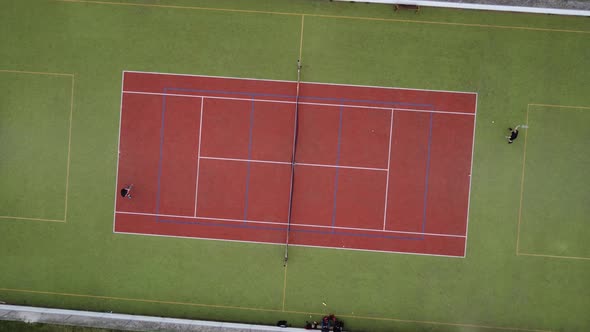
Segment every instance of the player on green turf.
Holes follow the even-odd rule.
[[[518,132],[519,133],[518,129],[520,126],[521,125],[517,125],[514,129],[512,128],[508,128],[509,132],[510,130],[510,135],[505,137],[508,139],[508,144],[509,144],[513,143],[514,139],[515,141],[518,136]]]

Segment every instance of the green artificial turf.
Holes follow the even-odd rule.
[[[21,73],[0,72],[0,106],[2,110],[2,118],[0,136],[3,145],[8,148],[4,153],[0,167],[0,185],[2,189],[0,199],[0,216],[38,218],[60,220],[64,219],[69,124],[72,78],[68,76],[62,76]]]
[[[587,127],[590,122],[590,109],[576,109],[540,106],[531,106],[529,112],[527,143],[520,244],[519,251],[527,253],[590,258],[590,248],[586,242],[590,235],[590,226],[587,222],[590,209],[587,198],[590,172],[590,156],[587,145],[590,140],[590,132]]]
[[[37,0],[0,2],[0,70],[69,73],[75,77],[67,216],[65,223],[0,218],[0,300],[12,303],[179,317],[273,324],[282,317],[296,326],[330,311],[342,317],[350,331],[498,331],[505,327],[558,331],[582,331],[590,329],[587,309],[590,305],[590,261],[516,255],[524,136],[509,146],[504,139],[507,127],[525,122],[528,103],[590,107],[590,24],[587,18],[451,10],[423,8],[420,13],[394,13],[390,6],[312,1],[227,0],[215,1],[184,0],[144,1],[153,7]],[[113,234],[113,208],[122,70],[133,70],[294,80],[303,20],[302,80],[310,81],[478,92],[477,123],[467,253],[465,259],[291,247],[287,274],[282,266],[283,246]],[[70,85],[66,78],[0,73],[0,114],[2,153],[0,198],[3,213],[58,219],[63,216],[64,185]],[[588,141],[588,111],[572,111],[530,110],[523,215],[520,240],[520,252],[570,256],[587,255],[587,224],[571,207],[587,208],[587,191],[577,185],[587,172],[588,152],[583,143]],[[3,203],[14,199],[13,185],[22,177],[31,183],[35,206]],[[24,143],[17,140],[12,119],[26,127],[28,116],[35,119]],[[544,211],[566,211],[568,227],[558,226]],[[553,125],[573,128],[554,142]],[[567,198],[543,199],[556,193],[555,187],[568,188]],[[26,150],[28,158],[18,165],[14,158]],[[239,11],[192,9],[186,6],[243,10]],[[552,163],[560,158],[579,157],[571,162]],[[5,172],[8,166],[20,175]]]

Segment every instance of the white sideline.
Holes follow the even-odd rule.
[[[446,237],[465,238],[467,235],[437,233],[415,232],[406,231],[388,230],[365,228],[335,226],[331,226],[311,224],[296,223],[292,223],[293,227],[325,228],[329,229],[342,230],[363,231],[370,232],[407,234],[433,236]],[[222,218],[202,216],[195,216],[197,217],[181,215],[158,214],[126,211],[116,211],[116,213],[132,215],[152,216],[161,217],[196,219],[219,221],[234,222],[243,224],[243,223],[279,225],[283,226],[288,225],[286,221],[282,222],[255,220],[250,220],[227,218]]]
[[[392,108],[390,116],[390,124],[389,141],[388,156],[387,169],[387,173],[385,193],[384,214],[383,223],[383,230],[385,230],[386,229],[387,211],[388,200],[389,182],[390,169],[391,153],[392,138],[393,128],[393,123],[394,111]]]
[[[469,218],[471,203],[472,186],[473,172],[473,167],[475,147],[475,140],[477,120],[478,99],[478,95],[476,93],[475,114],[473,128],[472,140],[471,161],[469,175],[469,185],[468,196],[467,213],[467,217],[465,229],[465,235],[466,237],[464,251],[464,258],[467,253],[467,249],[469,222]]]
[[[590,16],[590,11],[586,10],[562,9],[553,8],[533,7],[499,5],[478,4],[472,3],[460,3],[441,1],[417,0],[365,0],[361,1],[339,0],[335,1],[357,2],[387,4],[396,4],[413,5],[429,7],[450,8],[461,9],[482,10],[493,11],[514,12],[525,13],[548,14],[575,16]]]
[[[261,79],[257,78],[236,77],[222,76],[217,76],[194,74],[170,73],[161,72],[141,71],[125,70],[124,73],[141,74],[161,75],[172,76],[197,77],[229,79],[236,80],[245,80],[260,81],[275,82],[296,84],[296,81],[286,80]],[[349,87],[372,88],[395,90],[410,90],[434,92],[444,92],[464,94],[475,94],[475,92],[456,91],[413,88],[389,86],[388,87],[367,85],[348,84],[324,82],[302,81],[299,83],[308,84],[333,85],[345,86]]]
[[[120,114],[119,121],[119,127],[117,141],[117,161],[116,165],[115,188],[114,202],[113,223],[113,233],[116,229],[116,213],[117,209],[118,187],[118,176],[120,157],[121,134],[122,120],[122,111],[124,92],[123,94],[124,88],[124,71],[121,77],[121,88],[120,99],[119,116]]]

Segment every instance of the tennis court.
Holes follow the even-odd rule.
[[[254,242],[465,257],[469,192],[475,117],[476,94],[468,93],[353,86],[132,72],[124,72],[123,83],[117,191],[127,184],[134,184],[133,200],[116,195],[115,232]]]
[[[587,309],[590,305],[587,189],[589,162],[587,150],[590,99],[585,82],[590,82],[589,29],[587,17],[422,8],[420,12],[395,10],[389,5],[325,1],[254,0],[107,0],[0,1],[2,51],[0,55],[0,135],[3,149],[0,164],[0,301],[13,304],[168,317],[275,325],[285,319],[295,328],[333,313],[346,323],[346,331],[380,332],[590,331]],[[508,127],[522,129],[514,144],[507,144]],[[133,184],[131,199],[120,197],[122,187]],[[297,58],[304,65],[297,76]]]

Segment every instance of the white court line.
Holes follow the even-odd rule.
[[[215,157],[207,156],[201,156],[200,159],[217,160],[231,161],[244,162],[263,163],[274,164],[287,165],[291,165],[291,162],[287,162],[264,160],[245,159],[233,158]],[[354,166],[334,165],[319,164],[309,163],[293,163],[297,166],[321,167],[338,168],[353,169],[362,170],[383,171],[387,171],[387,169],[381,168],[375,168]]]
[[[277,225],[286,225],[286,223],[280,222],[276,222],[256,220],[233,219],[227,218],[219,218],[200,216],[173,215],[167,214],[160,214],[148,213],[125,211],[116,211],[116,213],[132,215],[152,216],[159,217],[183,218],[188,219],[200,219],[218,221],[236,222],[245,223],[255,223]]]
[[[321,167],[337,168],[352,169],[362,170],[383,171],[387,171],[387,169],[381,168],[362,167],[354,166],[334,165],[317,164],[309,163],[295,163],[296,166],[300,166]]]
[[[469,218],[470,208],[471,202],[470,204],[471,193],[473,174],[473,162],[474,158],[475,140],[476,131],[477,115],[477,110],[478,94],[476,93],[475,113],[473,126],[472,143],[471,161],[469,179],[468,203],[467,210],[467,216],[465,232],[465,236],[464,257],[466,257],[467,251],[468,234]]]
[[[197,206],[198,191],[199,179],[200,168],[201,150],[201,136],[202,130],[203,116],[203,112],[204,98],[201,98],[200,116],[199,125],[199,141],[198,145],[197,162],[197,172],[196,176],[195,195],[194,212],[194,216],[196,216]]]
[[[159,214],[136,212],[120,211],[116,211],[116,213],[134,215],[138,215],[162,217],[193,219],[197,219],[243,223],[256,223],[265,224],[286,226],[288,222],[278,222],[254,220],[250,220],[226,218],[220,218],[201,216],[192,217],[194,216],[173,215]],[[333,229],[359,231],[374,232],[385,233],[422,235],[446,237],[461,238],[466,238],[462,235],[433,233],[411,232],[407,231],[396,231],[376,229],[333,226],[295,223],[292,226]]]
[[[143,233],[121,232],[113,232],[117,234],[133,235],[172,238],[187,239],[200,240],[217,241],[224,242],[247,243],[256,244],[273,245],[277,245],[284,246],[284,243],[265,242],[255,241],[233,240],[214,238],[193,237],[183,236],[167,235],[153,234]],[[414,255],[425,256],[442,257],[459,258],[465,258],[461,256],[444,255],[436,254],[429,254],[409,252],[393,251],[375,250],[365,249],[347,248],[323,246],[304,245],[294,244],[290,244],[290,246],[301,247],[315,248],[326,249],[332,249],[353,251],[370,252],[385,253],[392,254],[392,253],[399,254]]]
[[[235,158],[214,157],[208,156],[202,156],[199,158],[203,159],[212,160],[234,161],[240,162],[244,162],[263,163],[274,164],[291,165],[291,163],[289,162],[274,161],[266,160],[255,160]]]
[[[124,91],[124,93],[130,94],[149,95],[164,96],[179,97],[200,98],[224,100],[244,101],[253,102],[262,102],[284,104],[295,104],[295,101],[287,101],[263,99],[230,97],[210,96],[191,94],[168,93],[133,91]],[[300,101],[299,105],[323,106],[326,107],[337,107],[378,110],[386,110],[388,111],[392,109],[391,107],[368,106],[341,104],[324,103],[304,102]],[[431,110],[417,109],[403,108],[394,108],[394,110],[398,111],[445,114],[454,115],[474,116],[475,114],[471,113]]]
[[[394,111],[392,108],[390,116],[390,123],[389,144],[388,156],[387,171],[386,185],[385,194],[384,215],[383,226],[383,230],[387,229],[386,228],[387,211],[388,199],[389,181],[390,169],[391,151],[392,137],[393,121]]]
[[[414,88],[390,87],[363,85],[346,84],[336,83],[312,82],[307,82],[303,81],[300,83],[309,84],[332,85],[352,87],[375,88],[391,90],[402,90],[434,92],[458,93],[461,94],[478,94],[475,92],[454,91],[446,90],[420,89]],[[261,81],[274,82],[291,83],[295,84],[295,81],[285,80],[262,79],[252,78],[243,78],[237,77],[217,76],[204,75],[188,74],[167,73],[159,72],[154,72],[132,71],[123,71],[125,72],[141,74],[168,75],[178,76],[193,77],[216,78],[224,79],[243,80]]]
[[[117,203],[118,187],[118,174],[120,155],[121,134],[122,118],[122,107],[124,92],[123,94],[124,88],[124,72],[122,73],[121,82],[120,108],[119,129],[118,135],[117,154],[116,174],[115,185],[114,205],[113,222],[113,233],[115,233],[116,219]]]

